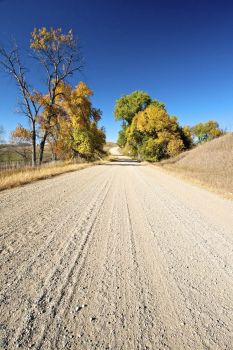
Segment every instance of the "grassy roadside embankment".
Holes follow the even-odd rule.
[[[11,188],[23,185],[31,182],[48,178],[65,173],[80,170],[96,165],[105,163],[102,161],[95,161],[97,162],[83,163],[61,162],[43,165],[39,167],[29,167],[18,169],[5,170],[0,172],[0,191]]]
[[[222,194],[230,198],[233,198],[233,133],[228,133],[228,134],[198,146],[192,150],[182,153],[176,157],[165,160],[159,163],[159,166],[185,179],[187,179],[211,190]]]

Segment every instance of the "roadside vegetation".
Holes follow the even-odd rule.
[[[220,136],[224,134],[217,122],[211,120],[205,123],[201,123],[193,127],[180,125],[176,116],[169,115],[164,104],[158,100],[154,100],[146,93],[142,91],[136,91],[128,95],[123,96],[116,101],[114,114],[116,120],[122,120],[122,127],[118,139],[118,145],[122,148],[125,153],[137,158],[149,161],[159,161],[176,156],[182,152],[191,149],[195,144],[204,142]]]
[[[10,143],[6,143],[0,144],[0,169],[4,170],[5,169],[9,169],[18,168],[31,165],[31,145],[28,143],[21,143],[17,144],[12,142]],[[44,153],[43,162],[44,163],[52,162],[51,161],[53,155],[49,146],[50,145],[46,145]],[[37,145],[37,153],[39,156],[39,148]]]
[[[31,152],[31,148],[29,144],[15,145],[4,144],[0,145],[0,191],[29,183],[35,181],[45,179],[65,173],[84,169],[91,166],[104,164],[108,161],[112,161],[116,158],[110,155],[109,150],[113,147],[118,145],[116,143],[106,142],[103,151],[98,159],[90,162],[83,158],[78,158],[66,160],[59,160],[51,162],[52,153],[49,145],[46,145],[44,155],[44,163],[39,166],[32,167],[30,158]],[[21,158],[26,155],[26,160]]]
[[[116,101],[114,114],[116,120],[122,120],[122,127],[119,133],[118,144],[121,148],[123,153],[140,160],[145,160],[153,163],[161,167],[209,188],[227,195],[233,198],[233,134],[221,130],[217,121],[213,120],[199,123],[193,126],[181,126],[176,116],[169,115],[164,104],[160,101],[154,100],[146,93],[142,91],[136,91],[128,95],[123,96]]]
[[[84,169],[93,165],[102,164],[102,161],[89,162],[89,163],[85,162],[83,163],[71,161],[59,161],[51,163],[45,164],[38,167],[25,167],[17,169],[6,170],[0,172],[0,191],[11,188],[19,186],[35,181],[49,178],[58,175],[65,173]]]
[[[7,74],[9,78],[13,78],[18,88],[20,99],[18,111],[24,118],[23,122],[18,124],[12,132],[9,144],[1,144],[0,151],[0,190],[20,185],[66,172],[82,169],[88,166],[93,162],[101,161],[108,154],[104,151],[105,139],[105,129],[99,126],[102,114],[101,110],[93,106],[91,100],[93,92],[86,84],[78,79],[78,75],[82,68],[83,62],[79,47],[71,30],[65,33],[60,29],[47,29],[43,27],[32,31],[28,55],[22,55],[22,51],[15,43],[9,48],[0,46],[0,69]],[[30,70],[23,62],[29,62],[30,57],[37,64]],[[4,128],[0,127],[0,141],[3,143]],[[40,74],[40,79],[34,77],[32,73],[36,69]],[[30,82],[38,80],[38,87]],[[45,83],[41,89],[41,81]],[[78,83],[73,85],[74,80]]]
[[[60,29],[47,29],[43,27],[32,31],[28,57],[24,56],[18,46],[14,44],[11,48],[0,47],[0,69],[16,82],[21,99],[18,110],[24,117],[24,122],[18,124],[11,134],[10,145],[2,144],[0,148],[0,190],[39,179],[74,170],[79,168],[78,162],[84,167],[83,162],[91,162],[102,161],[107,155],[109,160],[116,159],[108,154],[110,149],[114,144],[106,144],[105,129],[99,126],[102,115],[102,111],[91,103],[93,92],[86,83],[78,79],[83,63],[81,53],[72,31],[64,32]],[[196,177],[201,178],[203,174],[208,175],[208,170],[223,177],[221,169],[229,170],[229,178],[231,173],[231,166],[227,166],[230,155],[226,154],[222,155],[221,161],[226,160],[225,165],[214,159],[223,167],[210,165],[207,160],[209,156],[208,145],[204,150],[205,156],[200,158],[200,166],[195,159],[199,157],[199,145],[224,135],[217,122],[212,120],[192,126],[181,126],[177,117],[169,114],[164,103],[153,99],[144,91],[135,91],[130,94],[120,97],[116,102],[114,113],[116,120],[122,120],[122,125],[117,142],[123,153],[139,160],[154,162],[168,161],[160,163],[167,168],[174,168],[199,173]],[[41,80],[44,84],[33,85],[31,81],[35,81],[30,70],[22,61],[28,62],[30,56],[37,65]],[[4,128],[0,126],[0,142],[4,142]],[[191,150],[191,158],[182,156]],[[231,180],[226,180],[227,188],[231,187]],[[206,169],[202,167],[204,158]]]
[[[193,149],[182,153],[176,157],[162,161],[158,164],[166,169],[176,173],[186,178],[194,180],[196,182],[216,191],[226,194],[233,198],[233,133],[228,133],[228,134],[204,143],[200,144]]]
[[[46,148],[50,148],[53,160],[75,160],[79,158],[91,161],[99,158],[103,152],[103,147],[105,143],[105,134],[104,129],[98,126],[102,114],[100,110],[92,105],[91,100],[93,92],[84,82],[78,80],[78,73],[82,70],[83,61],[79,48],[72,32],[63,33],[61,29],[52,29],[40,28],[34,30],[31,35],[30,51],[27,57],[23,57],[19,48],[15,44],[10,48],[0,47],[0,68],[11,78],[15,81],[21,97],[18,110],[25,118],[24,123],[18,125],[11,135],[13,143],[20,147],[26,144],[30,144],[30,154],[32,167],[43,164]],[[41,78],[37,85],[41,86],[41,81],[45,82],[43,89],[30,83],[35,79],[23,62],[23,58],[28,62],[28,57],[33,58],[37,65],[36,69],[40,72]],[[77,81],[77,85],[72,85],[71,81]],[[28,157],[28,151],[21,157]]]

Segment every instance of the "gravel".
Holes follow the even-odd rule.
[[[122,156],[120,161],[89,168],[78,172],[67,174],[0,193],[1,245],[0,264],[1,268],[0,281],[0,313],[1,347],[7,349],[79,349],[150,350],[165,349],[232,349],[233,335],[233,202],[176,178],[158,169],[136,163]]]

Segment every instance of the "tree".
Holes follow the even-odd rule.
[[[129,149],[131,154],[140,158],[159,161],[161,159],[176,155],[191,146],[191,135],[189,127],[182,128],[178,123],[177,117],[173,116],[170,116],[166,110],[165,105],[156,100],[154,101],[151,100],[151,103],[145,108],[134,115],[129,125],[125,125],[121,132],[120,137],[121,135],[120,141],[123,140],[123,144]]]
[[[191,131],[194,138],[197,138],[198,142],[199,143],[211,140],[220,136],[224,134],[223,130],[219,129],[219,124],[214,120],[210,120],[204,123],[199,123],[196,125],[192,127]]]
[[[121,130],[119,131],[117,143],[120,147],[125,147],[126,143],[127,143],[127,139],[126,132],[127,128],[126,125],[123,125]]]
[[[98,123],[101,118],[101,111],[93,107],[89,98],[94,94],[85,83],[81,82],[73,89],[71,85],[61,82],[58,88],[58,92],[56,99],[56,106],[57,110],[56,117],[52,118],[53,123],[49,135],[48,140],[52,147],[61,158],[72,158],[78,156],[89,159],[93,157],[94,153],[102,153],[105,140],[105,135],[104,130],[98,127]],[[42,117],[42,125],[44,125],[43,114]]]
[[[142,143],[143,135],[137,128],[134,128],[135,123],[137,114],[144,111],[148,106],[154,106],[159,108],[165,111],[165,105],[159,101],[155,100],[152,100],[150,96],[145,92],[139,90],[127,95],[125,95],[118,99],[116,102],[114,113],[116,121],[121,119],[123,121],[121,130],[119,133],[118,142],[119,146],[124,147],[128,144],[129,147],[127,147],[132,155],[136,155],[139,154],[139,149]]]
[[[81,82],[74,88],[69,84],[69,79],[75,72],[80,70],[82,61],[78,47],[71,30],[65,34],[59,29],[52,29],[48,30],[44,27],[39,29],[34,29],[31,35],[31,48],[33,51],[33,56],[39,64],[45,77],[46,83],[46,90],[42,92],[37,89],[32,89],[25,77],[27,72],[25,67],[21,62],[17,45],[10,51],[0,48],[0,63],[8,74],[14,77],[20,90],[22,97],[22,102],[20,105],[20,109],[27,117],[30,122],[30,128],[28,130],[19,125],[12,135],[14,142],[20,142],[25,138],[31,138],[33,159],[33,164],[36,165],[36,141],[39,137],[40,143],[39,164],[42,163],[46,142],[50,145],[54,158],[58,153],[61,158],[73,157],[77,155],[88,158],[92,158],[94,153],[102,152],[105,139],[105,133],[104,129],[98,127],[98,123],[101,118],[101,111],[93,107],[90,100],[93,93],[85,83]]]
[[[23,144],[28,143],[26,144],[30,143],[31,139],[31,131],[25,128],[20,124],[18,124],[16,128],[11,133],[11,137],[13,141],[14,142],[18,144]]]
[[[21,113],[25,115],[28,119],[31,131],[32,160],[32,166],[36,165],[36,121],[41,107],[35,99],[34,96],[34,92],[27,80],[26,76],[27,70],[21,61],[18,47],[15,44],[12,49],[8,51],[0,46],[0,64],[4,69],[9,76],[13,77],[18,87],[21,94],[22,100],[20,104],[20,109]]]
[[[164,141],[163,140],[155,139],[149,137],[145,137],[140,148],[140,156],[142,156],[142,158],[151,161],[157,161],[162,159],[166,157],[166,146]]]
[[[180,132],[181,138],[184,144],[185,149],[190,149],[193,145],[193,141],[191,128],[188,126],[183,126],[185,127],[180,127]]]
[[[44,95],[37,93],[37,101],[42,104],[44,109],[40,124],[41,128],[40,154],[39,159],[40,163],[42,162],[43,158],[45,143],[52,130],[58,111],[56,103],[58,97],[61,92],[59,91],[61,84],[73,75],[73,73],[81,69],[81,65],[82,61],[78,47],[71,30],[67,33],[62,33],[62,29],[52,29],[48,30],[44,27],[39,29],[35,28],[32,34],[31,47],[34,52],[34,57],[42,67],[46,75],[46,85],[47,93]]]
[[[16,149],[15,147],[14,151],[24,158],[23,159],[28,161],[29,158],[30,160],[31,153],[29,149],[28,150],[28,146],[31,142],[32,138],[32,131],[29,130],[25,128],[20,124],[18,124],[16,128],[11,133],[11,139],[12,143],[17,145],[20,146],[20,147]]]
[[[181,131],[182,129],[179,125],[176,117],[170,117],[166,110],[155,104],[150,104],[145,110],[138,113],[135,117],[130,129],[131,135],[134,135],[136,131],[141,133],[141,138],[140,143],[139,152],[142,152],[142,155],[149,160],[159,160],[165,157],[172,156],[176,155],[186,148],[182,139],[183,135]],[[138,138],[137,141],[138,144]]]
[[[124,123],[131,124],[133,118],[138,112],[143,110],[151,103],[151,99],[149,95],[147,93],[140,91],[134,91],[132,94],[123,96],[116,101],[115,109],[114,111],[115,119],[118,120],[122,119]]]

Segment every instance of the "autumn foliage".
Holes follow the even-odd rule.
[[[31,143],[32,147],[32,165],[41,164],[43,160],[44,150],[46,145],[50,145],[54,159],[69,159],[77,157],[81,157],[87,159],[93,159],[100,156],[103,151],[103,146],[105,142],[105,134],[104,129],[97,126],[102,114],[100,110],[92,106],[91,99],[93,92],[84,82],[80,82],[74,87],[70,82],[70,78],[80,71],[82,64],[82,59],[75,39],[72,30],[64,34],[60,28],[57,29],[38,28],[40,29],[35,28],[31,35],[30,47],[33,58],[38,64],[43,75],[43,79],[46,83],[43,91],[31,86],[27,81],[26,74],[27,70],[22,64],[18,48],[14,47],[10,53],[5,50],[0,48],[0,56],[3,58],[2,65],[6,72],[15,79],[20,91],[22,99],[21,107],[21,111],[26,117],[29,123],[28,130],[19,124],[12,133],[12,139],[17,143]]]
[[[116,120],[122,120],[122,127],[119,133],[118,142],[119,146],[125,149],[126,152],[141,159],[145,159],[151,161],[159,161],[167,158],[176,156],[183,151],[187,150],[197,143],[208,141],[224,134],[216,121],[210,120],[205,123],[200,123],[192,127],[186,126],[182,127],[179,123],[177,117],[169,115],[164,104],[157,100],[153,100],[147,93],[140,91],[134,91],[132,94],[123,96],[117,100],[114,112]]]
[[[224,131],[219,128],[219,124],[215,121],[214,120],[210,120],[204,123],[199,123],[196,125],[192,127],[191,131],[194,138],[196,138],[198,143],[203,143],[201,142],[209,141],[220,136],[224,134]]]
[[[136,91],[130,95],[124,96],[117,101],[115,111],[115,115],[116,119],[123,119],[123,124],[122,129],[119,134],[118,142],[120,146],[124,147],[133,155],[143,159],[157,161],[167,157],[174,156],[186,149],[190,147],[191,142],[191,130],[187,127],[183,128],[179,125],[176,117],[170,116],[166,110],[165,105],[159,101],[153,100],[145,92]],[[126,110],[128,113],[124,114]]]
[[[63,34],[61,28],[56,29],[52,28],[48,31],[46,27],[43,27],[38,29],[36,28],[35,27],[31,35],[31,48],[38,50],[43,50],[47,52],[51,51],[58,52],[59,48],[64,44],[71,47],[75,45],[75,42],[73,34],[71,29],[67,34]]]
[[[29,143],[31,140],[31,131],[25,128],[20,124],[18,124],[14,131],[11,132],[11,137],[13,142],[18,144],[25,143]]]
[[[85,83],[81,82],[73,89],[70,84],[61,83],[58,90],[59,91],[56,103],[56,111],[49,127],[50,131],[48,140],[53,150],[59,158],[72,158],[78,156],[88,159],[90,159],[95,155],[100,155],[103,151],[103,146],[105,142],[105,134],[103,128],[98,128],[98,123],[101,118],[101,111],[93,108],[90,99],[93,93]],[[46,127],[46,123],[44,123],[43,113],[40,120],[41,128]],[[47,112],[45,106],[45,116]]]

